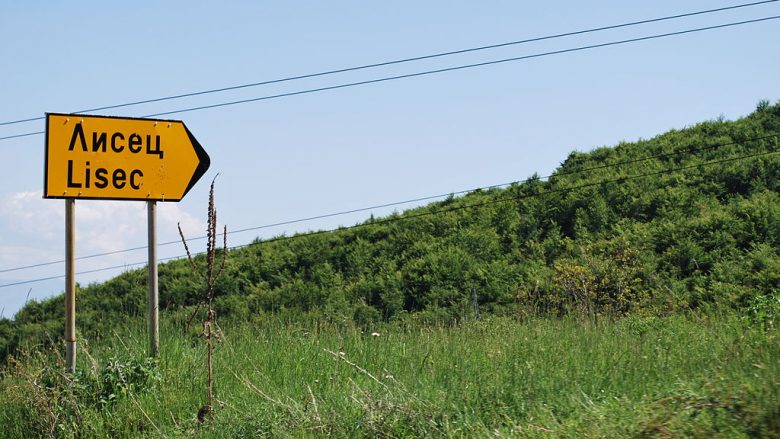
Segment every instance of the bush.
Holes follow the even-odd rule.
[[[10,371],[4,381],[8,384],[3,395],[6,399],[6,406],[12,408],[4,412],[4,422],[20,431],[19,437],[88,437],[92,435],[83,429],[85,410],[92,408],[97,410],[121,400],[147,391],[158,385],[162,379],[156,359],[127,357],[129,358],[111,357],[102,366],[94,365],[91,369],[79,370],[74,374],[61,373],[64,368],[63,358],[52,351],[37,351],[33,353],[24,353],[9,359]]]
[[[754,297],[747,309],[747,318],[751,324],[754,324],[768,331],[776,329],[778,325],[778,320],[780,317],[780,295],[776,292],[765,294],[761,294]]]

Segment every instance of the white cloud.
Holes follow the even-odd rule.
[[[40,192],[20,192],[11,194],[0,201],[0,205],[8,207],[0,210],[0,236],[4,237],[0,251],[0,268],[52,260],[51,254],[58,254],[54,259],[60,259],[64,245],[64,201],[43,199]],[[78,200],[75,206],[77,256],[123,250],[127,248],[144,246],[147,241],[147,212],[145,203],[134,201]],[[186,236],[191,237],[204,235],[206,224],[172,203],[158,203],[158,235],[165,239],[178,235],[176,224],[180,223]],[[128,259],[120,253],[114,257],[112,262]]]
[[[179,223],[183,232],[187,238],[204,235],[206,231],[206,223],[196,218],[188,213],[181,210],[177,204],[169,203],[163,203],[158,205],[158,228],[165,229],[171,228],[178,233],[176,228]]]
[[[45,265],[29,269],[0,272],[0,285],[56,276],[54,280],[9,286],[0,290],[0,310],[4,310],[6,316],[13,315],[24,303],[29,291],[31,298],[41,299],[63,291],[63,281],[60,277],[64,272],[64,204],[63,200],[43,199],[40,191],[34,192],[18,192],[0,196],[0,270],[45,263]],[[76,205],[76,257],[146,246],[147,242],[147,219],[145,202],[122,201],[77,200]],[[158,242],[178,240],[177,222],[181,224],[186,237],[191,238],[205,234],[205,222],[199,220],[182,209],[179,203],[158,203]],[[146,251],[140,250],[133,252],[125,252],[93,258],[81,259],[76,262],[76,272],[126,265],[127,269],[140,267],[136,263],[145,263]],[[115,276],[121,272],[120,268],[77,275],[76,281],[83,285]],[[159,257],[178,256],[184,251],[180,246],[160,246]]]
[[[52,200],[43,200],[40,190],[36,192],[20,192],[12,194],[0,202],[3,208],[0,212],[0,217],[5,221],[8,235],[3,235],[11,238],[18,234],[25,235],[30,235],[40,238],[52,239],[56,236],[61,236],[64,229],[64,202],[57,203]]]

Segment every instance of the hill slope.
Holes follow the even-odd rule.
[[[780,291],[780,160],[776,154],[780,129],[780,105],[760,104],[755,112],[737,121],[714,120],[659,135],[653,139],[571,154],[548,181],[537,178],[503,189],[479,191],[333,232],[293,236],[261,241],[230,253],[226,273],[218,280],[216,306],[219,317],[247,318],[260,313],[275,313],[292,318],[310,314],[336,321],[353,320],[361,324],[384,320],[411,319],[447,321],[465,318],[473,308],[472,294],[476,294],[481,310],[500,314],[583,315],[595,319],[636,313],[665,314],[712,306],[743,308]],[[145,319],[145,270],[126,272],[108,282],[79,289],[78,329],[85,334],[97,334],[117,320],[134,316]],[[5,356],[22,341],[34,342],[46,336],[59,337],[64,316],[60,297],[24,307],[12,321],[0,319],[0,356]],[[161,309],[183,316],[202,290],[185,261],[173,261],[160,266]]]

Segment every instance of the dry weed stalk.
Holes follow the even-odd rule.
[[[200,274],[206,284],[205,292],[197,307],[188,320],[188,325],[197,313],[202,305],[206,305],[206,313],[203,325],[203,336],[206,342],[207,350],[207,404],[200,408],[198,414],[198,420],[204,422],[207,416],[213,415],[213,382],[213,366],[212,361],[214,341],[219,341],[220,337],[219,331],[215,330],[216,316],[213,304],[215,282],[225,268],[227,255],[227,227],[223,228],[223,244],[222,259],[219,267],[215,273],[216,244],[217,232],[216,228],[217,222],[217,215],[214,203],[214,187],[215,177],[210,186],[208,210],[206,264],[205,271],[201,270],[192,256],[179,223],[178,230],[187,254],[188,259],[194,272]]]

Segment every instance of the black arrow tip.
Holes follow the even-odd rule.
[[[206,152],[184,123],[182,123],[186,132],[199,160],[198,165],[193,173],[192,177],[182,195],[182,199],[206,172],[210,166],[210,158]]]

